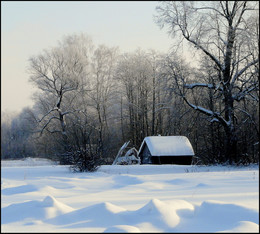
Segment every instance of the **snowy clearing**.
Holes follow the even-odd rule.
[[[22,161],[1,161],[1,224],[2,232],[136,232],[259,232],[259,165],[245,167],[215,166],[150,165],[133,165],[129,166],[113,165],[105,165],[100,167],[96,173],[73,173],[69,171],[68,166],[59,166],[46,160],[29,159]]]

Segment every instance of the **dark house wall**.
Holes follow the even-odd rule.
[[[152,164],[172,164],[187,165],[191,165],[192,161],[192,156],[152,156],[151,158]]]
[[[139,156],[141,160],[141,164],[172,164],[187,165],[191,165],[192,161],[192,156],[152,156],[148,147],[146,143],[144,143],[144,145],[140,153],[139,152]]]

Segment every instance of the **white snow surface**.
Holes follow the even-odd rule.
[[[150,137],[145,137],[141,145],[139,152],[140,152],[144,144],[144,142],[146,143],[149,149],[152,156],[169,156],[174,155],[179,156],[190,155],[194,155],[194,152],[191,144],[189,140],[186,136],[148,136]]]
[[[254,165],[243,167],[221,166],[193,166],[171,165],[103,165],[94,173],[71,173],[68,166],[50,165],[35,165],[32,160],[22,161],[15,161],[1,161],[1,232],[23,232],[27,233],[44,232],[77,232],[110,232],[115,233],[136,232],[200,232],[259,232],[259,165]],[[33,159],[39,163],[41,160]]]

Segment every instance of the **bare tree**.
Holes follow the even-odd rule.
[[[100,157],[102,157],[104,149],[104,138],[109,135],[109,124],[108,115],[112,105],[112,99],[115,88],[114,77],[114,71],[116,66],[118,50],[117,48],[110,48],[104,45],[100,45],[99,47],[95,49],[92,57],[91,58],[91,85],[90,83],[91,91],[87,95],[89,98],[89,105],[94,109],[96,113],[95,117],[98,121],[97,126],[99,138],[98,145]]]
[[[151,116],[152,110],[155,114],[155,91],[156,68],[155,61],[153,62],[151,58],[153,56],[141,50],[137,50],[133,53],[125,54],[120,57],[118,66],[116,76],[118,80],[123,86],[123,93],[127,113],[125,117],[127,116],[128,120],[129,128],[129,135],[131,136],[132,142],[135,147],[139,147],[144,137],[151,134]],[[154,88],[153,90],[152,85]]]
[[[69,115],[79,111],[74,101],[81,89],[85,88],[87,73],[86,66],[87,68],[89,54],[92,47],[91,40],[83,35],[77,36],[75,35],[66,37],[58,46],[50,50],[45,50],[42,54],[30,58],[30,66],[29,70],[31,75],[30,80],[41,92],[39,96],[38,101],[44,109],[42,109],[42,114],[39,118],[38,121],[40,125],[40,134],[42,135],[44,131],[51,133],[58,133],[62,135],[64,147],[68,149],[68,139],[66,117]]]
[[[1,113],[1,159],[10,158],[18,158],[33,157],[37,155],[36,152],[33,137],[32,138],[33,133],[36,123],[31,117],[31,108],[24,108],[20,114],[14,115],[10,113],[4,113],[6,112]]]
[[[235,103],[249,97],[253,98],[257,104],[259,100],[255,94],[259,89],[257,77],[258,71],[258,53],[253,49],[258,48],[258,29],[257,27],[259,19],[257,10],[258,6],[258,2],[237,1],[201,2],[172,1],[170,2],[163,2],[157,9],[158,14],[157,19],[157,23],[162,27],[167,26],[171,35],[185,40],[214,63],[214,67],[218,72],[218,79],[216,83],[188,83],[187,78],[185,81],[179,72],[174,71],[177,82],[180,86],[182,81],[183,88],[179,87],[180,94],[188,105],[195,110],[200,112],[210,117],[212,121],[216,121],[224,127],[226,135],[226,146],[225,157],[231,162],[237,162],[237,144],[238,140],[237,135],[237,117],[235,113],[236,108]],[[220,94],[219,97],[223,99],[224,105],[222,109],[218,111],[200,106],[195,104],[190,101],[184,89],[194,90],[202,88],[211,89]],[[252,19],[257,22],[254,26]]]

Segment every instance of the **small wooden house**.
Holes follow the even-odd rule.
[[[191,164],[194,153],[192,146],[188,138],[184,136],[149,136],[144,138],[139,150],[138,155],[142,164],[172,164],[189,165]]]

